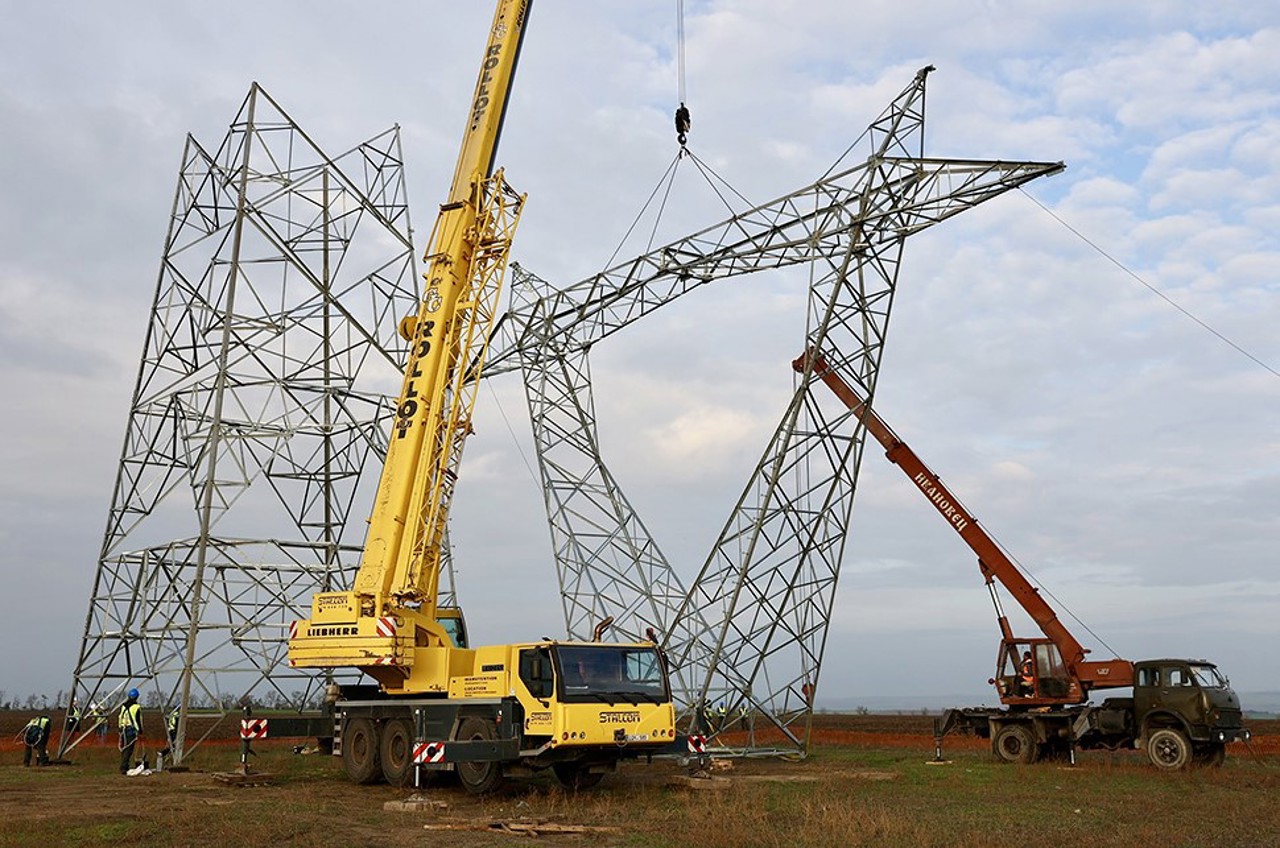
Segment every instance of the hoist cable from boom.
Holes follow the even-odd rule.
[[[1120,654],[1113,648],[1075,614],[1073,610],[1068,606],[1039,580],[1031,569],[1017,559],[992,531],[983,525],[983,530],[999,548],[1004,555],[1018,567],[1039,592],[1049,597],[1057,606],[1061,610],[1094,639],[1101,646],[1111,653],[1113,657],[1119,658]]]
[[[678,105],[674,117],[677,140],[683,149],[687,142],[687,135],[691,128],[691,116],[686,104],[685,44],[683,0],[677,0],[677,45]]]
[[[683,0],[677,0],[677,63],[678,85],[678,101],[682,104],[686,101],[685,52],[684,11]]]
[[[1020,187],[1019,191],[1039,208],[1127,275],[1205,330],[1238,352],[1276,377],[1280,377],[1280,371],[1260,359],[1215,329],[1172,299],[1075,228],[1029,193]]]

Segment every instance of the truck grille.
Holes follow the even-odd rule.
[[[1235,709],[1220,709],[1217,725],[1222,728],[1237,728],[1243,726],[1243,718],[1241,710]]]

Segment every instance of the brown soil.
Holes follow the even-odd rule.
[[[425,833],[426,822],[485,828],[485,823],[539,820],[586,826],[621,827],[644,844],[690,844],[675,832],[701,827],[694,841],[708,848],[762,844],[934,844],[974,848],[991,844],[991,830],[1016,834],[1021,822],[999,823],[1008,805],[982,806],[984,826],[971,838],[956,838],[956,821],[932,810],[953,802],[939,787],[972,804],[985,805],[990,789],[983,778],[969,787],[972,772],[999,782],[999,795],[1027,793],[1027,803],[1040,804],[1066,789],[1075,807],[1124,809],[1159,798],[1174,819],[1187,803],[1181,779],[1155,773],[1134,753],[1085,757],[1078,781],[1052,765],[1024,770],[991,765],[985,740],[949,738],[946,748],[962,767],[934,771],[923,764],[933,753],[931,715],[815,715],[813,757],[803,763],[774,758],[720,761],[714,774],[733,778],[731,793],[668,789],[685,771],[676,762],[624,763],[600,791],[577,795],[561,789],[549,775],[515,782],[494,797],[474,798],[452,784],[427,791],[447,806],[424,813],[384,812],[383,803],[403,801],[408,791],[384,785],[360,786],[349,783],[330,757],[293,755],[294,740],[255,741],[254,771],[275,776],[244,789],[221,783],[212,775],[234,771],[238,764],[238,718],[220,723],[190,761],[193,771],[132,777],[117,776],[114,734],[73,751],[70,765],[23,769],[14,736],[32,713],[0,713],[0,737],[8,742],[0,766],[0,846],[87,845],[239,845],[251,848],[286,845],[377,845],[390,848],[428,844],[482,846],[511,844],[509,834],[471,830]],[[1213,794],[1202,806],[1186,813],[1193,831],[1239,795],[1240,809],[1227,817],[1247,817],[1280,787],[1270,756],[1254,763],[1242,746],[1232,745],[1230,767],[1193,776],[1199,791]],[[773,809],[768,805],[796,805],[797,822],[816,817],[815,832],[864,833],[862,841],[795,843],[767,837],[774,822],[740,812]],[[1280,833],[1271,816],[1258,813],[1240,840],[1204,844],[1275,844]],[[1255,754],[1280,754],[1280,721],[1252,721]],[[1097,845],[1202,844],[1172,839],[1183,830],[1131,833]],[[589,844],[617,844],[617,837],[588,837]],[[162,728],[159,716],[146,715],[148,728]],[[1076,836],[1094,838],[1105,830],[1090,828]],[[1101,781],[1091,801],[1081,795]]]
[[[816,745],[917,748],[929,751],[933,750],[933,715],[917,713],[875,714],[817,713],[813,716],[812,742]],[[188,736],[206,739],[205,744],[235,745],[239,738],[239,714],[229,714],[223,718],[192,716]],[[1253,733],[1252,748],[1258,754],[1280,754],[1280,719],[1252,719],[1247,723]],[[20,751],[22,746],[15,736],[38,711],[0,711],[0,751]],[[988,746],[987,740],[953,736],[944,741],[948,749],[977,750]],[[163,716],[158,711],[146,711],[144,715],[144,726],[150,729],[149,738],[158,739],[164,726]],[[114,748],[116,743],[113,727],[103,742],[91,736],[81,744],[87,747],[102,745]],[[740,744],[746,740],[744,736],[729,734],[727,744]],[[57,746],[58,733],[55,728],[51,749]],[[52,714],[56,725],[61,716]]]

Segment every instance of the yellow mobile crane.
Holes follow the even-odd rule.
[[[316,593],[309,618],[292,624],[288,648],[290,666],[301,668],[358,668],[379,685],[346,688],[335,706],[335,746],[350,777],[357,782],[404,782],[416,762],[431,768],[455,768],[465,788],[478,793],[493,790],[507,774],[551,768],[564,783],[577,787],[593,785],[622,758],[675,747],[674,711],[664,662],[654,642],[622,644],[542,642],[471,648],[455,640],[458,611],[437,609],[441,548],[450,503],[514,230],[524,201],[492,167],[532,0],[498,1],[449,195],[440,209],[426,257],[425,289],[417,314],[403,319],[399,329],[411,348],[359,571],[350,591]]]

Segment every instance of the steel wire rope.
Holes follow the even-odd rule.
[[[1275,376],[1280,378],[1280,371],[1260,359],[1215,329],[1206,322],[1179,304],[1070,224],[1023,188],[1019,187],[1020,192],[1043,211],[1120,270],[1205,330],[1236,351]]]
[[[686,100],[686,80],[684,10],[683,0],[677,0],[677,64],[678,86],[678,101],[683,104]]]
[[[645,202],[611,254],[604,264],[605,269],[612,268],[614,262],[657,195],[662,189],[664,183],[668,184],[674,180],[674,174],[681,156],[677,154],[659,179]]]
[[[710,187],[728,211],[736,217],[738,213],[734,210],[732,206],[716,186],[715,179],[721,183],[750,209],[753,204],[722,176],[692,152],[686,149],[685,154],[691,159]]]
[[[1114,658],[1121,658],[1119,653],[1113,648],[1093,630],[1064,602],[1053,593],[1034,572],[1016,557],[993,532],[975,517],[975,523],[979,524],[1006,557],[1017,566],[1037,589],[1041,591],[1054,601],[1062,611],[1074,621],[1100,645],[1110,652]],[[973,515],[973,511],[969,511],[969,515]]]
[[[529,474],[530,478],[537,487],[541,488],[542,482],[532,466],[513,428],[502,404],[490,381],[486,380],[485,383],[519,455]]]
[[[653,243],[673,189],[681,160],[687,157],[691,160],[699,174],[732,217],[737,218],[737,213],[720,185],[747,206],[752,206],[751,202],[726,179],[686,147],[682,146],[655,185],[637,214],[604,264],[604,269],[612,268],[618,256],[639,225],[657,197],[661,196],[645,249],[646,253],[652,250]]]
[[[1180,305],[1066,221],[1023,188],[1019,187],[1020,192],[1043,211],[1074,235],[1130,277],[1188,318],[1236,351],[1275,376],[1280,377],[1280,372],[1258,358]],[[986,528],[987,533],[1006,556],[1020,568],[1046,594],[1075,622],[1116,658],[1121,655],[1082,620],[1036,576],[1034,572],[1009,551],[990,529]]]
[[[645,249],[646,255],[653,250],[653,243],[657,235],[657,231],[662,218],[673,187],[675,182],[675,176],[678,170],[679,161],[684,157],[677,154],[675,163],[669,171],[670,177],[662,194],[661,202],[658,207]]]

